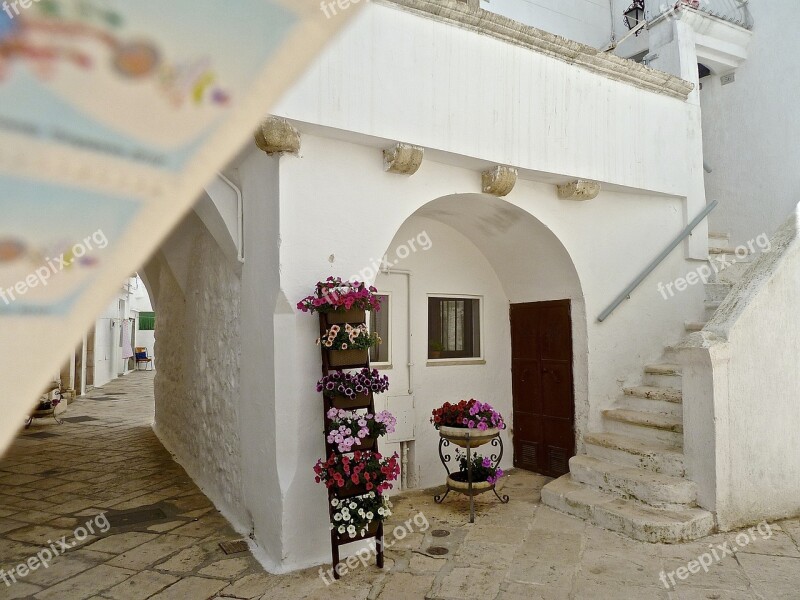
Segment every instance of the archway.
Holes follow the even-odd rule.
[[[511,428],[504,434],[509,467],[512,462],[512,434],[514,430],[514,386],[512,382],[512,349],[509,316],[511,306],[567,300],[571,312],[572,328],[571,335],[575,441],[581,438],[588,419],[588,351],[586,317],[581,283],[570,255],[556,235],[531,213],[505,200],[481,194],[458,194],[434,199],[411,214],[398,230],[387,251],[382,272],[376,277],[376,286],[387,298],[390,317],[383,315],[388,347],[378,363],[389,375],[393,386],[385,399],[386,407],[395,413],[400,424],[389,451],[398,450],[405,459],[409,485],[422,487],[439,483],[441,476],[436,449],[437,437],[429,421],[431,410],[445,402],[474,397],[491,403],[506,416]],[[442,352],[431,326],[444,301],[458,323],[446,325],[454,346]]]

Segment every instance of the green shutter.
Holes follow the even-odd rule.
[[[151,331],[155,329],[155,312],[139,312],[139,330],[144,331]]]

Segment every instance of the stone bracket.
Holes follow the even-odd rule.
[[[424,155],[424,148],[403,143],[399,143],[394,146],[383,151],[384,159],[384,169],[388,172],[397,174],[412,175],[416,173],[420,167],[422,163]]]
[[[499,197],[503,197],[509,194],[513,189],[517,180],[517,169],[507,166],[499,165],[482,173],[482,191]]]
[[[288,154],[299,155],[301,140],[300,132],[285,119],[273,116],[268,116],[259,126],[254,135],[256,146],[269,155],[289,153]]]
[[[558,196],[560,199],[582,201],[594,199],[598,196],[601,190],[601,184],[596,181],[579,179],[565,184],[557,185]]]

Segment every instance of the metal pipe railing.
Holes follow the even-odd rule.
[[[598,317],[598,322],[603,322],[625,299],[629,299],[631,294],[644,280],[685,238],[689,236],[697,225],[705,219],[714,208],[718,205],[718,201],[714,200],[713,202],[705,206],[703,210],[695,217],[670,244],[665,250],[661,252],[627,288],[619,295],[615,299]]]

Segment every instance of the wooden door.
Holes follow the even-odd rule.
[[[515,466],[553,477],[561,476],[569,471],[568,461],[575,453],[572,329],[569,299],[511,305],[510,313],[512,348],[512,374],[514,423],[513,432]]]

